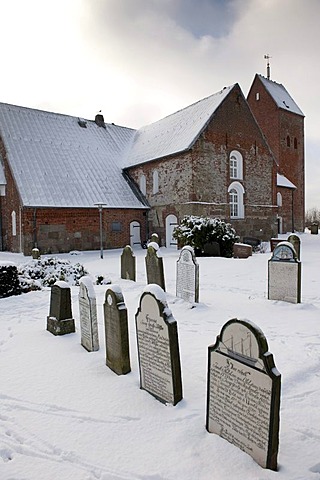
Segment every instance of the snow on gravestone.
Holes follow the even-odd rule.
[[[199,266],[198,264],[192,248],[189,246],[184,246],[181,251],[177,263],[176,290],[176,296],[184,300],[192,303],[195,302],[199,302]]]
[[[51,294],[49,315],[47,318],[47,330],[54,335],[62,335],[76,332],[75,331],[75,323],[72,317],[71,302],[71,293],[70,286],[64,281],[56,281],[51,288]]]
[[[97,318],[96,299],[93,283],[89,276],[84,276],[80,278],[79,299],[80,326],[81,332],[81,345],[89,352],[91,352],[99,350],[99,342]]]
[[[127,245],[126,248],[125,246],[121,255],[121,278],[129,280],[136,281],[136,258],[133,253],[131,246]]]
[[[153,284],[147,286],[142,293],[138,310],[135,317],[140,374],[140,388],[145,390],[162,402],[176,405],[182,398],[182,384],[177,324],[168,308],[164,291],[157,285]]]
[[[106,365],[118,375],[126,374],[131,371],[130,363],[128,326],[127,311],[120,286],[116,285],[110,285],[105,294],[104,312],[105,332],[106,360]]]
[[[301,263],[297,258],[296,252],[292,244],[286,241],[282,241],[274,248],[272,256],[268,263],[268,299],[273,300],[279,300],[294,303],[301,303]]]
[[[145,258],[147,281],[148,284],[158,284],[165,292],[165,284],[163,262],[163,257],[158,257],[157,252],[159,248],[158,244],[156,242],[152,242],[148,244],[147,254]]]
[[[277,470],[277,461],[279,437],[279,416],[281,377],[275,366],[272,355],[268,350],[268,345],[265,337],[260,329],[248,320],[232,319],[224,325],[214,345],[208,347],[207,402],[206,425],[208,432],[219,435],[252,456],[261,467]]]

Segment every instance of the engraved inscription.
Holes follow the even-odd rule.
[[[185,300],[190,302],[194,301],[195,295],[195,268],[193,264],[179,263],[178,265],[177,288],[177,296]]]
[[[268,451],[272,382],[269,376],[265,373],[252,368],[215,351],[210,355],[210,376],[209,409],[208,413],[209,417],[208,430],[219,435],[246,452],[253,456],[260,465],[265,466]]]
[[[280,300],[289,302],[293,303],[297,303],[299,298],[298,285],[298,264],[296,263],[269,261],[269,299],[274,300]]]

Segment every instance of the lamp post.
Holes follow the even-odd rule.
[[[105,206],[107,205],[101,202],[98,202],[94,204],[98,207],[99,211],[99,218],[100,226],[99,231],[100,229],[100,256],[102,260],[103,258],[103,231],[102,218],[102,214],[103,206]]]

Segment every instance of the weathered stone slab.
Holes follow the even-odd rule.
[[[121,289],[118,285],[110,285],[105,294],[104,312],[105,334],[106,356],[106,365],[119,376],[131,372],[129,349],[128,320],[127,315],[127,311]]]
[[[92,281],[89,276],[84,276],[80,278],[79,297],[79,308],[80,318],[81,340],[81,344],[88,352],[99,351],[99,339],[97,318],[96,297]]]
[[[164,292],[158,285],[153,284],[147,286],[141,296],[138,310],[135,317],[140,374],[140,388],[145,390],[163,403],[169,403],[175,405],[182,399],[182,384],[177,324],[168,308]]]
[[[224,325],[214,345],[208,348],[207,404],[206,425],[208,432],[217,434],[249,454],[260,466],[277,471],[277,460],[279,440],[279,417],[281,377],[275,366],[272,355],[268,350],[268,345],[265,337],[259,328],[249,321],[232,319]]]
[[[283,241],[283,242],[278,243],[274,250],[271,258],[268,262],[268,299],[273,300],[279,300],[294,303],[301,303],[301,263],[297,258],[295,249],[290,242]]]
[[[133,253],[131,246],[127,245],[126,248],[125,246],[121,255],[121,278],[129,280],[136,281],[136,258]]]
[[[233,254],[234,258],[241,258],[245,259],[252,255],[252,246],[247,244],[239,243],[235,243],[233,247]]]
[[[184,300],[192,303],[195,302],[199,302],[199,266],[196,259],[193,249],[189,246],[184,246],[181,251],[177,263],[176,290],[176,296]]]
[[[165,283],[164,274],[163,259],[162,257],[158,257],[157,252],[159,247],[158,247],[157,243],[153,242],[148,245],[147,254],[145,258],[146,269],[147,281],[148,284],[156,284],[160,286],[165,291]]]
[[[288,237],[287,241],[291,243],[293,246],[295,250],[297,257],[298,260],[300,260],[300,255],[301,243],[300,239],[297,235],[293,234],[292,234]]]
[[[68,284],[63,281],[57,281],[51,288],[51,294],[49,315],[47,318],[47,330],[54,335],[63,335],[75,332],[75,323],[72,317],[71,300],[71,290]]]

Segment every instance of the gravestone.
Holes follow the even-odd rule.
[[[233,257],[236,258],[247,258],[250,256],[252,256],[252,246],[247,244],[241,243],[235,243],[233,246]]]
[[[293,246],[295,250],[298,260],[300,260],[300,251],[301,243],[300,239],[297,235],[293,234],[292,234],[288,237],[287,241],[291,243]]]
[[[184,246],[181,251],[177,263],[176,288],[176,296],[184,300],[192,303],[195,302],[199,302],[199,266],[192,248],[189,246]]]
[[[176,405],[182,398],[182,384],[177,324],[168,308],[164,291],[156,284],[146,286],[141,296],[138,310],[135,316],[139,363],[140,375],[140,388],[147,391],[161,402]]]
[[[120,287],[116,285],[111,285],[107,290],[105,295],[104,312],[105,334],[106,356],[106,365],[118,375],[126,374],[131,371],[130,363],[129,348],[127,309],[125,305],[123,295]]]
[[[63,335],[75,332],[75,323],[72,317],[71,300],[71,291],[69,285],[64,281],[56,281],[51,288],[51,294],[49,315],[47,318],[47,330],[54,335]]]
[[[150,241],[150,243],[154,242],[158,244],[159,246],[160,244],[160,242],[159,237],[157,233],[153,233],[151,236]]]
[[[273,300],[279,300],[294,303],[301,303],[301,263],[297,258],[296,252],[293,246],[290,242],[283,241],[278,243],[274,250],[271,258],[268,262],[268,299]]]
[[[32,257],[35,261],[36,260],[40,259],[41,255],[40,257],[40,252],[38,248],[33,248],[31,252]]]
[[[319,226],[318,223],[314,222],[309,228],[310,228],[311,234],[318,234],[318,230]]]
[[[272,355],[268,350],[268,345],[266,339],[261,330],[249,321],[232,319],[224,325],[214,345],[208,347],[207,400],[206,427],[208,432],[218,434],[250,455],[260,466],[277,471],[277,460],[279,441],[279,417],[281,377],[275,366]]]
[[[121,255],[121,278],[129,280],[136,281],[136,258],[133,253],[131,246],[127,245],[126,248],[125,246]]]
[[[165,284],[163,263],[163,259],[157,255],[158,245],[154,242],[149,244],[147,250],[147,254],[145,258],[146,269],[147,281],[148,284],[156,284],[160,286],[165,291]]]
[[[282,240],[278,238],[271,238],[270,241],[270,249],[272,253],[273,251],[277,245],[277,244],[281,242]]]
[[[80,278],[79,299],[80,326],[81,332],[81,344],[88,352],[99,351],[99,340],[97,318],[96,297],[92,281],[89,276],[84,276]]]

